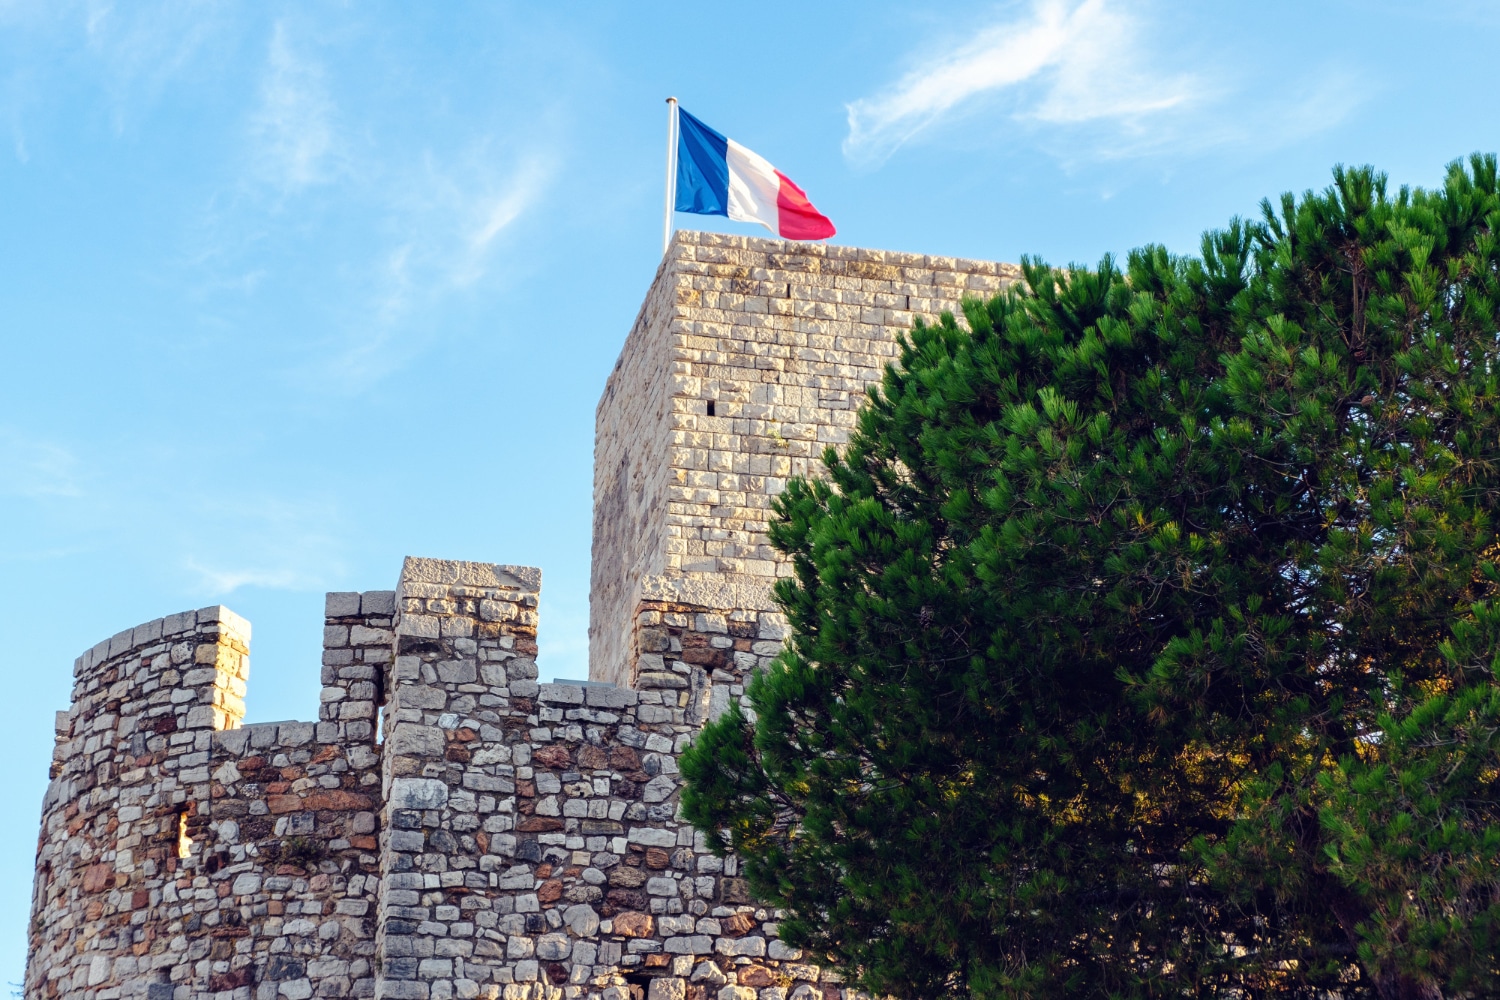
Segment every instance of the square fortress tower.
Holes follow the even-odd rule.
[[[597,406],[590,630],[590,679],[629,686],[634,682],[637,624],[643,609],[734,613],[772,610],[770,583],[790,571],[766,541],[771,500],[792,476],[818,475],[824,447],[846,442],[866,392],[897,354],[897,338],[919,316],[931,320],[968,297],[988,297],[1020,277],[1016,265],[679,230],[659,270]]]

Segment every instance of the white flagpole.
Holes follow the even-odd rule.
[[[664,215],[663,230],[663,255],[669,250],[673,229],[673,219],[677,166],[677,151],[678,147],[677,134],[677,99],[670,96],[667,100],[669,112]]]

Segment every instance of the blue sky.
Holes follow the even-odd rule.
[[[1476,2],[1203,4],[1078,0],[754,4],[653,3],[438,4],[0,0],[0,631],[8,657],[3,792],[14,813],[0,846],[0,978],[21,979],[35,827],[51,744],[52,711],[67,706],[73,656],[119,629],[182,609],[224,602],[255,623],[249,720],[313,717],[324,590],[390,588],[405,553],[542,566],[542,674],[585,675],[593,408],[659,258],[666,95],[771,161],[840,226],[839,243],[983,258],[1084,263],[1152,241],[1192,253],[1202,230],[1256,210],[1261,197],[1326,185],[1333,163],[1375,163],[1399,183],[1433,184],[1451,158],[1500,147],[1491,73],[1500,9]],[[718,218],[700,227],[752,232]]]

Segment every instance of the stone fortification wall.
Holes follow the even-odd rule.
[[[512,1000],[582,997],[663,1000],[772,1000],[822,998],[824,975],[774,940],[774,917],[750,900],[733,860],[718,860],[677,816],[677,756],[710,713],[741,692],[742,675],[779,647],[780,627],[751,612],[736,615],[694,614],[660,605],[641,610],[640,623],[646,646],[637,690],[605,685],[538,684],[535,678],[536,572],[513,567],[409,560],[398,599],[390,729],[386,749],[385,874],[380,914],[385,971],[379,995],[404,998],[502,995]]]
[[[619,623],[629,622],[639,595],[639,580],[663,573],[668,533],[667,520],[656,507],[667,495],[671,430],[671,396],[670,332],[677,309],[675,285],[664,277],[676,266],[670,253],[662,264],[597,406],[596,425],[609,427],[609,439],[596,438],[594,461],[593,536],[596,540],[591,561],[590,624],[590,663],[611,662],[628,654],[621,641]],[[591,665],[591,677],[613,683],[629,683],[615,671],[605,678]],[[613,545],[598,546],[599,537],[611,538]],[[602,625],[605,620],[617,623],[613,628]]]
[[[51,782],[44,801],[26,983],[26,997],[193,997],[249,995],[252,984],[270,984],[261,996],[367,996],[373,994],[373,900],[380,881],[376,832],[380,776],[374,726],[382,675],[390,660],[394,593],[329,594],[320,721],[240,725],[248,676],[249,624],[221,606],[175,615],[121,633],[78,658],[72,708],[60,714]]]
[[[596,416],[594,553],[590,621],[590,677],[603,682],[630,684],[634,613],[640,599],[687,603],[701,607],[769,609],[768,583],[784,571],[765,539],[770,500],[790,476],[817,473],[823,448],[845,442],[868,385],[877,381],[897,350],[896,338],[920,315],[930,320],[968,296],[988,297],[1020,276],[1015,265],[828,245],[678,231],[602,396]]]
[[[26,996],[71,995],[127,980],[150,984],[171,960],[190,961],[202,948],[189,948],[166,914],[180,907],[180,892],[191,883],[199,862],[187,845],[202,840],[207,830],[213,733],[237,725],[242,717],[250,626],[225,608],[213,607],[149,622],[98,644],[75,661],[72,706],[58,715],[50,782],[43,803],[32,914]]]
[[[535,656],[540,573],[523,567],[408,559],[396,591],[328,595],[319,721],[238,725],[248,668],[248,625],[221,607],[175,616],[123,633],[80,658],[74,706],[60,716],[58,753],[44,808],[27,997],[174,1000],[304,1000],[311,997],[387,997],[408,1000],[843,1000],[837,980],[777,940],[775,914],[751,900],[734,858],[719,859],[678,815],[678,757],[702,723],[741,696],[748,673],[764,666],[783,640],[779,616],[750,609],[722,612],[657,600],[637,607],[637,686],[538,683]]]

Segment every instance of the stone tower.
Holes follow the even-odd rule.
[[[1020,276],[1015,265],[846,247],[679,231],[663,262],[601,397],[596,416],[593,547],[590,612],[590,676],[595,680],[629,686],[637,661],[633,634],[639,614],[660,606],[681,605],[728,614],[771,611],[770,583],[786,571],[766,541],[770,501],[790,477],[817,474],[823,449],[846,441],[866,392],[897,354],[897,336],[919,318],[955,311],[965,296],[987,298]]]
[[[122,631],[77,658],[71,707],[59,714],[50,783],[43,802],[25,989],[28,999],[303,1000],[313,997],[548,1000],[847,1000],[837,979],[776,938],[776,914],[751,900],[733,857],[719,860],[677,815],[677,757],[704,721],[742,695],[745,679],[779,650],[784,628],[767,589],[782,569],[765,542],[768,502],[789,476],[817,472],[817,454],[846,436],[860,401],[914,316],[955,308],[962,295],[990,293],[1015,275],[1008,265],[681,232],[663,262],[598,407],[590,684],[539,684],[535,656],[540,572],[534,568],[407,558],[395,590],[327,595],[318,721],[242,724],[251,627],[222,606],[181,613]]]

